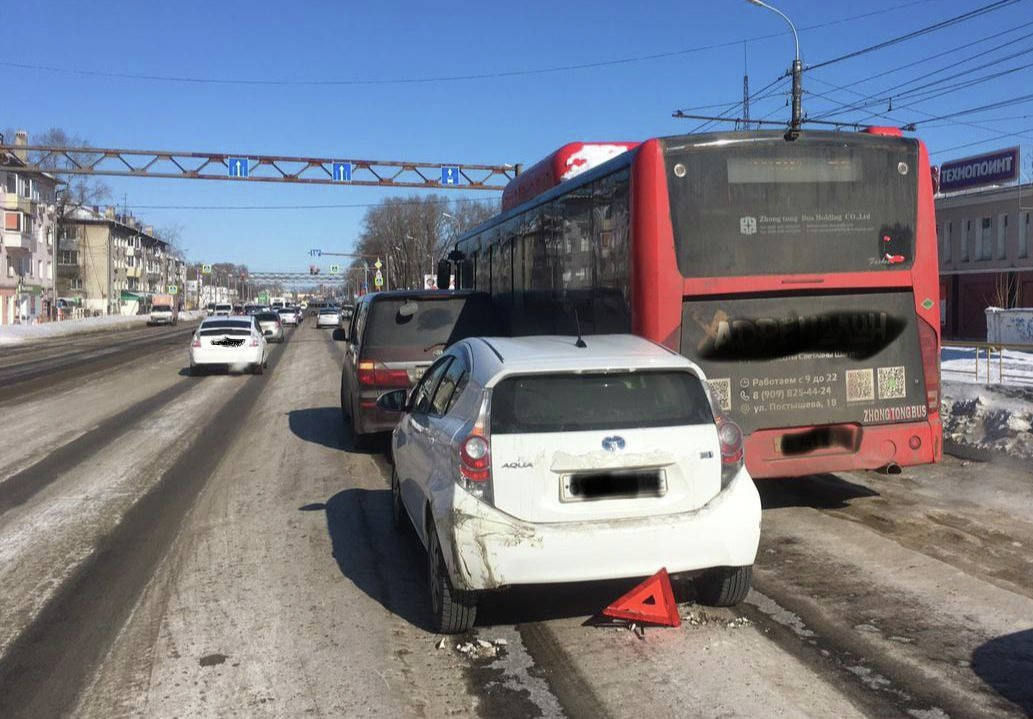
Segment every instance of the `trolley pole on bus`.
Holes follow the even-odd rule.
[[[751,4],[770,10],[784,19],[790,27],[794,37],[795,49],[795,55],[791,70],[792,84],[792,113],[790,127],[785,136],[786,140],[795,140],[801,132],[802,120],[802,63],[800,57],[798,34],[795,26],[787,15],[762,0],[746,0]]]

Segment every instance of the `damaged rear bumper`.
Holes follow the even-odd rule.
[[[743,469],[727,489],[700,510],[676,514],[616,520],[537,524],[524,522],[499,511],[460,490],[455,492],[450,531],[441,533],[441,540],[452,545],[443,548],[454,585],[472,590],[496,589],[521,584],[589,581],[651,575],[664,566],[671,574],[720,566],[744,566],[753,564],[759,543],[761,508],[759,496],[750,475]]]

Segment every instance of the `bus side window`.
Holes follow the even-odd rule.
[[[602,333],[631,332],[630,301],[630,267],[629,183],[627,170],[593,182],[592,244],[594,248],[596,281],[594,306],[596,331]]]

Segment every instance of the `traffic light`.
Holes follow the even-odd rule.
[[[314,265],[310,265],[309,271],[311,275],[317,275],[320,273],[320,269],[318,266]]]

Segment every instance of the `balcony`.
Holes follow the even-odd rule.
[[[32,200],[13,193],[7,192],[0,201],[4,210],[17,211],[29,214],[35,214],[35,202]]]

